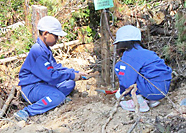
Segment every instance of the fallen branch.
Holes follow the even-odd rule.
[[[133,130],[137,125],[140,121],[141,118],[139,116],[136,121],[132,126],[131,129],[126,133],[131,133]]]
[[[137,85],[135,84],[133,85],[134,87],[131,92],[133,101],[134,101],[135,107],[135,112],[137,115],[138,117],[139,115],[139,106],[136,94],[137,89]]]
[[[53,50],[61,48],[65,46],[76,45],[80,44],[80,41],[78,40],[73,40],[75,41],[71,41],[66,43],[56,44],[50,48]]]
[[[21,94],[26,98],[26,102],[27,100],[30,105],[32,105],[32,104],[28,98],[27,97],[22,90],[17,88],[13,85],[13,89],[14,87],[17,91],[21,92]],[[13,78],[9,75],[7,73],[7,75],[9,78],[15,80],[13,81],[20,82],[14,78]],[[10,92],[10,94],[11,94],[11,93]]]
[[[137,125],[140,121],[141,119],[139,108],[139,106],[136,94],[137,89],[137,85],[135,84],[134,83],[134,87],[131,92],[133,101],[134,101],[135,107],[136,118],[136,122],[135,122],[127,133],[131,133],[133,130]]]
[[[134,85],[132,85],[124,91],[117,101],[112,112],[111,112],[110,116],[107,120],[106,122],[102,127],[102,133],[106,133],[105,128],[106,130],[106,127],[108,124],[112,119],[114,115],[117,111],[117,109],[121,100],[123,96],[129,93],[134,87]]]
[[[20,58],[24,58],[23,59],[27,57],[28,53],[24,54],[23,54],[16,56],[3,59],[0,59],[0,64],[8,63],[9,62],[14,61]],[[57,44],[50,48],[53,50],[61,48],[65,46],[76,45],[80,44],[80,41],[78,40],[74,40],[76,41],[71,41],[66,43],[58,44]]]
[[[3,107],[0,112],[0,118],[3,117],[3,116],[5,113],[8,107],[14,96],[15,92],[15,89],[17,89],[13,86],[11,91],[8,97],[8,98],[5,103]]]
[[[11,30],[17,29],[18,27],[26,25],[25,24],[25,22],[23,21],[19,22],[18,22],[8,26],[4,28],[0,28],[0,31],[4,34]]]
[[[0,59],[0,64],[2,64],[10,62],[16,60],[20,58],[26,58],[27,54],[20,54],[20,55],[7,58],[3,59]]]

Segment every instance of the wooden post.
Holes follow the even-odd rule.
[[[28,16],[29,14],[29,0],[25,0],[24,10],[25,16],[25,25],[28,26],[29,26]]]
[[[47,7],[43,6],[36,5],[32,5],[32,29],[33,39],[36,41],[37,38],[39,34],[38,35],[37,25],[39,20],[43,17],[47,15]]]
[[[109,14],[105,12],[107,10],[103,10],[101,22],[101,42],[102,42],[101,46],[101,50],[102,64],[102,70],[101,74],[103,81],[105,84],[106,85],[110,85],[110,68],[111,70],[110,65],[110,37],[108,32],[106,22],[107,24],[108,23],[108,19],[104,16],[104,12],[106,13],[107,17],[108,18]],[[107,22],[105,21],[107,20]]]

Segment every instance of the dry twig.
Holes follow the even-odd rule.
[[[136,94],[137,89],[137,85],[135,84],[133,85],[134,87],[131,92],[133,101],[134,101],[135,107],[135,112],[137,115],[138,117],[139,115],[139,106]]]
[[[134,124],[132,126],[128,132],[129,133],[131,133],[133,130],[137,125],[140,121],[141,119],[139,108],[139,106],[136,94],[137,89],[137,85],[135,84],[133,85],[134,87],[131,92],[133,101],[134,101],[135,106],[136,120]]]
[[[15,86],[13,86],[11,91],[8,97],[8,98],[5,103],[1,111],[0,112],[0,118],[4,115],[8,107],[14,96],[15,90],[16,89]]]
[[[137,125],[140,121],[141,119],[139,116],[136,121],[132,126],[131,129],[126,133],[131,133],[133,130]]]
[[[134,85],[132,85],[124,91],[117,101],[114,107],[114,108],[111,113],[109,118],[108,118],[106,122],[102,127],[102,133],[106,133],[105,128],[106,130],[106,127],[108,124],[112,119],[114,115],[117,111],[117,109],[121,100],[123,96],[129,93],[134,87]]]

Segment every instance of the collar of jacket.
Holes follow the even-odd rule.
[[[39,37],[38,37],[36,41],[36,43],[38,43],[43,49],[47,54],[51,54],[52,52],[49,46],[48,48]]]
[[[139,45],[141,44],[136,43],[135,46],[137,49],[144,49]]]

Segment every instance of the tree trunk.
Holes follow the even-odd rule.
[[[36,40],[39,34],[37,28],[38,21],[43,17],[47,15],[47,7],[43,6],[36,5],[32,5],[32,30],[33,38],[36,42]]]

